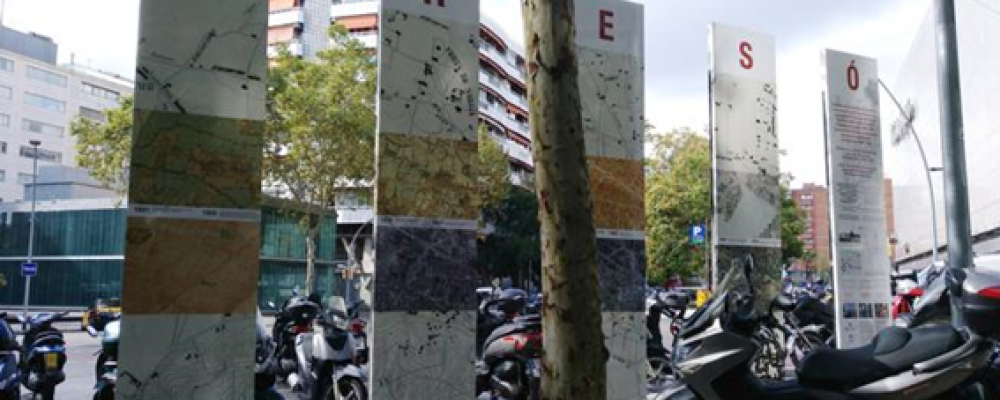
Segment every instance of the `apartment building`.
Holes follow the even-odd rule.
[[[809,264],[801,260],[793,265],[793,269],[800,272],[814,272],[828,269],[832,261],[830,230],[830,197],[829,189],[824,186],[806,182],[801,188],[790,190],[790,196],[798,208],[804,213],[806,229],[800,237],[803,241],[805,250],[813,252],[817,257]],[[885,214],[887,236],[890,240],[887,257],[894,260],[896,248],[894,241],[895,231],[893,184],[891,179],[884,179],[883,184],[884,193],[882,206]]]
[[[515,184],[525,184],[531,177],[533,167],[530,146],[523,51],[493,20],[484,15],[480,29],[480,96],[479,101],[480,121],[485,124],[495,140],[501,144],[509,156],[512,178]],[[309,57],[328,43],[327,30],[332,22],[346,27],[351,34],[369,48],[376,49],[378,42],[378,10],[379,4],[377,0],[270,0],[269,35],[268,39],[272,56],[278,43],[285,43],[293,54]],[[317,9],[325,7],[325,14]]]
[[[34,150],[31,141],[40,141],[37,151],[39,166],[75,166],[75,140],[70,133],[70,122],[78,116],[100,121],[104,120],[103,110],[118,107],[120,97],[131,95],[134,83],[126,78],[73,64],[61,66],[56,64],[58,46],[50,38],[33,33],[24,33],[0,25],[0,203],[24,201],[24,185],[32,182]]]

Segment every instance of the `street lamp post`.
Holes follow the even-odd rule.
[[[39,140],[32,140],[28,143],[33,147],[33,167],[31,204],[29,222],[29,236],[27,256],[27,263],[29,264],[33,262],[35,219],[37,196],[38,156],[38,149],[41,143]],[[23,330],[27,330],[28,312],[31,283],[31,274],[25,274],[25,289],[23,307]]]
[[[919,136],[916,132],[912,124],[913,120],[913,116],[908,113],[883,81],[879,79],[879,83],[883,89],[896,106],[901,114],[905,122],[905,129],[904,134],[907,132],[911,133],[919,150],[924,167],[930,199],[932,227],[932,263],[938,262],[938,251],[939,247],[938,236],[937,217],[934,190],[932,181],[931,172],[940,170],[940,168],[930,168],[925,151]]]

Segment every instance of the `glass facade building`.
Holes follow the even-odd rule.
[[[126,219],[125,209],[118,207],[88,209],[60,207],[59,202],[49,202],[36,213],[35,260],[39,265],[38,275],[32,279],[30,303],[35,306],[60,307],[87,307],[98,297],[120,297],[121,289]],[[264,309],[269,301],[279,305],[296,288],[302,288],[305,279],[306,261],[305,235],[299,227],[299,214],[266,206],[262,211],[261,228],[261,254],[259,286],[259,303]],[[23,303],[24,281],[20,274],[20,264],[25,261],[28,247],[29,212],[20,208],[0,210],[0,273],[7,279],[7,285],[0,289],[0,305],[15,306]],[[336,239],[336,225],[334,217],[328,217],[321,226],[317,241],[317,292],[325,296],[341,293],[344,284],[334,263]]]

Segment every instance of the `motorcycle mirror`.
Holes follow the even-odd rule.
[[[92,337],[97,337],[98,335],[98,331],[92,326],[87,326],[87,328],[86,329],[88,334]]]

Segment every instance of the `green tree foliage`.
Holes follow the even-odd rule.
[[[500,206],[507,196],[510,179],[509,160],[500,143],[491,137],[486,126],[481,124],[478,130],[478,161],[477,165],[480,207],[484,210],[491,210]]]
[[[518,280],[526,278],[533,280],[540,279],[541,253],[538,216],[538,203],[536,195],[530,191],[514,185],[505,184],[505,196],[500,204],[494,209],[485,211],[486,219],[491,222],[492,232],[479,239],[478,264],[484,269],[483,276],[510,276]]]
[[[653,146],[653,157],[647,161],[646,191],[645,195],[648,268],[649,279],[653,282],[662,282],[671,275],[696,276],[703,272],[705,264],[705,247],[690,244],[688,231],[692,225],[706,223],[710,220],[711,206],[711,159],[708,139],[688,129],[681,129],[665,134],[650,134]]]
[[[804,243],[800,237],[805,231],[806,226],[805,221],[805,215],[804,211],[798,208],[789,194],[789,189],[784,182],[781,187],[782,204],[781,215],[782,260],[788,264],[791,259],[815,257],[812,252],[806,252]]]
[[[104,185],[116,190],[123,196],[127,189],[127,169],[131,147],[131,138],[133,122],[133,97],[123,97],[118,108],[109,109],[104,111],[106,122],[102,122],[80,117],[75,118],[70,125],[70,132],[76,139],[76,161],[78,165],[88,168],[93,178]]]
[[[292,201],[288,204],[301,219],[301,225],[307,238],[307,267],[306,290],[312,291],[315,279],[315,240],[324,220],[322,216],[332,214],[336,189],[347,184],[366,184],[374,175],[375,116],[374,111],[376,76],[375,62],[368,49],[351,37],[341,25],[330,28],[332,47],[319,53],[314,61],[292,56],[287,50],[280,50],[269,71],[263,178],[265,186],[282,190]],[[88,169],[98,181],[125,192],[131,145],[133,118],[133,101],[126,97],[118,108],[105,111],[107,124],[77,117],[71,124],[71,133],[77,140],[77,164]]]
[[[265,153],[264,174],[265,184],[281,187],[302,210],[301,226],[306,234],[307,267],[305,287],[307,292],[315,290],[315,241],[326,215],[332,214],[337,189],[345,185],[370,181],[374,175],[376,65],[368,49],[349,35],[343,26],[335,25],[330,29],[332,47],[318,53],[316,60],[307,60],[293,55],[285,49],[280,51],[269,72],[268,116],[265,137]]]

